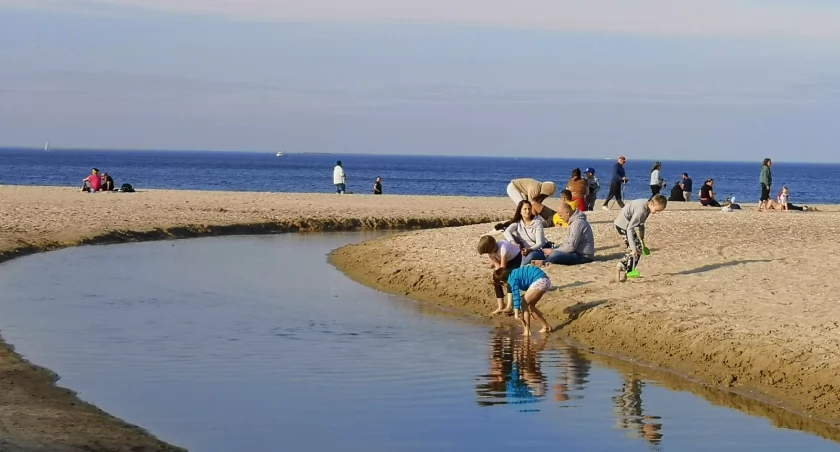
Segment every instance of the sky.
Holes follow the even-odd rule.
[[[561,157],[607,157],[622,154],[641,159],[714,160],[840,161],[840,126],[840,2],[825,0],[519,0],[353,0],[0,0],[0,146],[42,147],[48,139],[54,148],[163,149]]]

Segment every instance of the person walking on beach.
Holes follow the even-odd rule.
[[[582,178],[582,174],[580,168],[575,168],[572,172],[572,176],[567,185],[567,190],[571,192],[571,196],[572,200],[576,201],[577,210],[582,211],[587,211],[587,204],[585,199],[589,192],[589,184],[587,180]]]
[[[511,270],[520,267],[522,263],[522,254],[518,245],[504,240],[498,241],[490,235],[485,235],[480,238],[478,246],[478,251],[480,255],[488,254],[491,262],[490,265],[494,272],[499,269],[507,269]],[[512,312],[513,309],[511,305],[506,305],[504,289],[502,284],[494,280],[494,289],[497,302],[497,309],[493,311],[490,315],[495,315],[502,312]]]
[[[690,202],[691,198],[691,194],[693,187],[693,182],[687,173],[682,173],[682,181],[680,182],[680,186],[682,190],[684,199],[686,202]]]
[[[346,190],[346,175],[342,165],[342,161],[338,160],[334,169],[333,179],[337,194],[344,194]]]
[[[592,168],[586,168],[586,179],[589,185],[589,194],[585,197],[587,206],[587,210],[591,211],[595,209],[596,202],[598,193],[601,187],[600,182],[595,175],[595,170]]]
[[[624,166],[626,162],[626,158],[624,156],[620,156],[616,164],[614,164],[613,171],[610,183],[609,193],[603,205],[603,210],[609,210],[609,203],[614,197],[620,208],[624,207],[621,190],[623,184],[627,183],[629,180],[626,176],[626,174]]]
[[[614,223],[617,232],[623,238],[627,251],[625,255],[617,266],[617,282],[626,282],[627,273],[634,270],[638,264],[643,253],[643,243],[645,236],[645,222],[651,214],[657,214],[665,210],[667,206],[667,199],[658,193],[649,200],[637,199],[627,204],[621,211]]]
[[[770,196],[772,184],[772,160],[769,158],[765,158],[762,166],[760,175],[761,195],[758,210],[761,211],[765,210],[768,200],[770,200]]]
[[[538,197],[542,196],[541,201],[554,195],[556,191],[556,187],[555,183],[550,181],[542,182],[529,178],[513,179],[508,185],[506,190],[509,197],[517,204],[524,200],[531,202],[535,201]]]
[[[380,195],[383,193],[382,188],[382,181],[381,177],[376,177],[373,189],[373,194],[376,195]]]
[[[653,167],[651,171],[650,178],[650,188],[653,196],[659,194],[666,184],[664,180],[661,176],[661,162],[656,162]]]
[[[521,319],[524,327],[523,336],[531,336],[531,331],[530,317],[532,313],[544,327],[539,332],[544,333],[552,332],[552,328],[536,305],[547,291],[552,287],[551,282],[547,275],[536,266],[528,265],[512,270],[500,268],[494,271],[494,281],[505,284],[509,287],[513,300],[513,305],[515,312],[522,311]],[[524,298],[519,292],[525,291]]]

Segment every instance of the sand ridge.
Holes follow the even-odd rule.
[[[751,210],[725,214],[716,209],[688,209],[675,203],[672,208],[648,221],[647,244],[654,253],[640,264],[642,279],[622,284],[612,282],[615,260],[623,254],[623,243],[611,224],[618,210],[589,212],[595,234],[598,259],[592,264],[572,267],[552,266],[546,270],[558,290],[548,293],[540,305],[551,321],[562,326],[562,333],[599,350],[665,368],[674,369],[707,384],[729,388],[838,425],[840,419],[840,281],[836,278],[840,247],[840,215],[837,211],[809,213],[761,213]],[[486,259],[478,256],[475,247],[479,237],[490,229],[490,224],[435,230],[410,232],[344,248],[332,253],[333,262],[355,279],[388,291],[460,309],[470,314],[487,315],[495,306]],[[564,230],[551,230],[548,239],[562,240]]]

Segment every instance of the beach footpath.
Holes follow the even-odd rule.
[[[598,261],[579,267],[552,267],[547,270],[557,288],[540,303],[559,332],[597,350],[677,371],[707,384],[726,387],[834,423],[840,422],[840,286],[837,276],[840,224],[840,210],[814,213],[758,213],[753,210],[727,214],[693,205],[674,206],[649,221],[647,244],[654,252],[639,267],[644,278],[623,284],[611,283],[612,270],[623,249],[612,225],[617,210],[589,213],[595,231]],[[353,278],[370,286],[472,314],[487,315],[494,305],[487,258],[476,254],[477,239],[495,222],[512,216],[514,205],[508,198],[393,196],[149,190],[136,193],[82,193],[72,188],[0,186],[0,262],[29,254],[72,246],[219,235],[364,229],[418,229],[335,250],[331,262]],[[4,344],[0,356],[0,450],[177,450],[79,400],[72,392],[53,385],[56,375],[23,360]],[[551,230],[548,238],[560,241],[563,230]]]

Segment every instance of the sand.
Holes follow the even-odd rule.
[[[654,254],[641,263],[642,280],[622,284],[610,283],[614,260],[621,254],[620,240],[610,225],[617,211],[591,213],[600,261],[585,266],[548,269],[558,290],[549,293],[541,304],[553,323],[563,326],[555,336],[567,335],[597,350],[680,372],[699,381],[782,403],[786,407],[836,424],[840,419],[840,361],[836,360],[840,344],[840,304],[836,295],[840,216],[837,207],[823,213],[759,213],[752,211],[723,214],[716,210],[676,204],[649,223],[648,245]],[[490,223],[510,216],[514,205],[506,198],[491,198],[161,191],[85,194],[72,189],[0,186],[0,262],[31,253],[69,246],[211,235],[379,228],[449,228],[408,232],[335,251],[332,261],[352,277],[374,287],[473,314],[486,315],[494,305],[486,261],[474,252],[478,237],[490,229]],[[4,346],[0,350],[0,445],[12,450],[173,450],[138,428],[126,424],[77,399],[71,392],[53,385],[55,375],[29,364]],[[550,231],[551,238],[561,240],[563,231]]]

